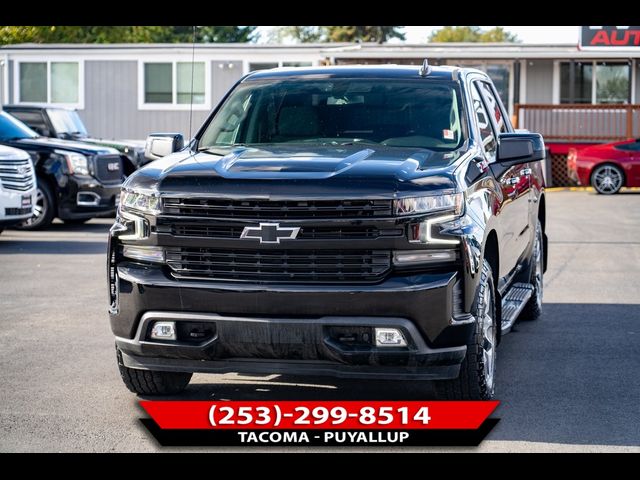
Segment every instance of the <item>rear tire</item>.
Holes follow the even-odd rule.
[[[48,182],[41,177],[37,177],[37,187],[36,204],[34,209],[35,215],[31,218],[25,221],[15,228],[23,230],[39,230],[49,227],[53,221],[55,217],[56,206],[52,190]]]
[[[192,376],[192,373],[180,372],[170,372],[134,369],[124,366],[122,359],[122,352],[117,348],[117,356],[118,366],[122,379],[126,386],[130,391],[139,395],[151,396],[156,395],[172,395],[180,393],[186,388]]]
[[[611,164],[597,166],[594,170],[591,177],[591,184],[598,194],[610,195],[618,193],[624,185],[625,181],[624,173],[618,166]]]
[[[476,318],[474,335],[467,346],[467,353],[461,365],[459,375],[456,379],[436,381],[435,385],[438,397],[444,400],[489,400],[493,398],[495,387],[495,374],[498,319],[496,318],[495,291],[493,276],[490,264],[484,259],[480,281],[473,307],[473,314]]]

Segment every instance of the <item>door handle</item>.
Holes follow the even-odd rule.
[[[507,185],[513,185],[517,184],[520,180],[520,177],[510,177],[506,178],[507,177],[503,178],[502,183],[503,183]]]
[[[530,168],[524,168],[526,169],[522,169],[520,172],[521,175],[531,175],[532,171],[532,169]]]

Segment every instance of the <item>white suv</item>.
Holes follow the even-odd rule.
[[[36,203],[36,174],[30,156],[26,151],[0,145],[0,233],[6,227],[22,223],[33,216]]]

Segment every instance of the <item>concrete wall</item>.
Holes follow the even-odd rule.
[[[100,138],[143,139],[151,132],[180,132],[187,136],[189,128],[189,110],[138,110],[138,67],[136,61],[94,61],[86,60],[85,65],[85,108],[79,112],[83,119],[90,134]],[[234,69],[220,69],[217,62],[212,62],[211,75],[212,108],[226,92],[242,75],[242,63],[237,61],[226,63],[234,63]],[[210,111],[193,110],[193,134],[208,115]]]
[[[551,104],[553,99],[552,97],[553,85],[553,60],[527,60],[526,97],[526,103],[536,103]]]

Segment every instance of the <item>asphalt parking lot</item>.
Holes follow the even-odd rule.
[[[502,419],[478,451],[640,451],[640,245],[640,192],[629,192],[608,198],[589,192],[558,191],[548,193],[549,268],[545,278],[544,316],[537,322],[519,324],[502,342],[498,359],[497,398],[502,402],[495,416]],[[106,234],[111,220],[104,219],[73,227],[58,223],[45,232],[5,231],[0,237],[0,451],[152,451],[160,448],[136,420],[143,415],[134,397],[122,384],[116,366],[112,335],[108,324],[105,273]],[[279,377],[195,375],[186,397],[193,399],[401,399],[431,398],[430,390],[411,385]]]

